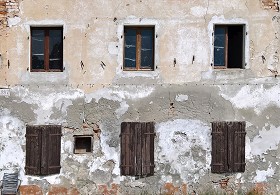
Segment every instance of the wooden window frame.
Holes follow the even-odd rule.
[[[246,163],[245,162],[245,143],[246,129],[246,125],[245,121],[216,121],[212,123],[212,148],[211,173],[229,173],[244,172]]]
[[[31,72],[63,72],[63,27],[31,27],[30,32],[31,30],[31,37],[30,42],[31,40],[30,55],[30,68]],[[51,30],[61,30],[61,31],[62,53],[61,58],[62,64],[60,65],[60,69],[50,69],[49,66],[49,61],[50,63],[49,56],[49,31]],[[44,32],[44,69],[33,69],[32,62],[32,31],[35,30],[43,30]]]
[[[93,135],[74,135],[74,152],[72,153],[77,154],[89,154],[93,152]],[[76,147],[76,143],[77,139],[81,139],[79,138],[90,138],[90,151],[88,152],[78,151]]]
[[[62,129],[61,125],[26,125],[26,154],[25,171],[26,175],[35,175],[42,176],[55,174],[59,174],[61,166],[60,167],[61,151],[61,140],[62,132],[61,134]]]
[[[126,57],[125,50],[125,32],[124,35],[123,54],[123,70],[128,71],[153,71],[155,66],[155,28],[154,26],[124,26],[124,33],[126,29],[132,29],[136,30],[136,67],[134,68],[126,67],[125,62],[125,55]],[[151,67],[152,68],[141,68],[141,31],[147,29],[153,30],[153,44],[152,42],[153,48],[153,53],[152,55],[153,63]]]
[[[121,175],[128,176],[132,176],[145,177],[150,176],[154,174],[154,139],[155,137],[154,122],[122,122],[121,127],[121,133],[120,135],[121,139],[120,148],[121,146],[120,165],[120,169]]]
[[[213,50],[213,65],[214,69],[244,69],[244,62],[242,62],[241,67],[242,68],[229,68],[228,65],[228,33],[228,27],[231,26],[243,26],[243,30],[244,32],[245,25],[243,24],[215,24],[214,27],[213,36],[215,39],[215,28],[217,27],[225,29],[225,59],[224,57],[225,64],[226,65],[222,66],[215,65],[215,58],[214,54],[215,50]],[[244,42],[245,36],[243,32],[243,47],[242,45],[243,50],[245,49],[245,45]],[[243,58],[242,61],[244,61],[245,56],[243,51],[242,58]],[[213,41],[213,47],[215,46],[214,43],[214,38]]]

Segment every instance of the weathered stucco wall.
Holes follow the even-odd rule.
[[[169,0],[154,1],[150,0],[88,1],[71,1],[15,0],[7,1],[1,0],[0,6],[0,92],[0,179],[5,172],[19,171],[22,182],[21,192],[25,194],[40,193],[57,194],[62,193],[67,194],[176,194],[199,193],[211,191],[245,193],[251,190],[271,194],[279,192],[280,124],[279,50],[279,34],[280,28],[279,1],[234,0],[228,1],[201,0],[197,1]],[[120,175],[120,124],[124,121],[154,121],[156,133],[155,144],[155,176],[140,179]],[[25,140],[26,124],[61,124],[63,128],[61,150],[61,174],[43,177],[25,175]],[[246,121],[246,169],[244,173],[226,174],[212,174],[210,169],[211,159],[211,121]],[[30,72],[30,26],[63,26],[63,72]],[[123,71],[123,25],[155,25],[155,71]],[[244,24],[247,34],[245,38],[245,69],[231,69],[221,70],[213,69],[213,40],[212,36],[214,24]],[[74,140],[73,135],[93,134],[93,152],[89,154],[73,154]]]

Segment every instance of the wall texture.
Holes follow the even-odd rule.
[[[277,194],[280,190],[280,171],[279,167],[280,153],[280,84],[278,74],[280,70],[279,61],[280,29],[279,0],[233,0],[229,1],[203,0],[192,1],[178,0],[120,0],[112,1],[96,0],[92,1],[42,0],[0,0],[0,173],[0,179],[7,172],[19,171],[22,182],[20,188],[21,194],[188,194],[202,194],[208,192],[244,193],[251,192],[269,194]],[[144,178],[120,176],[120,124],[124,121],[134,121],[139,122],[154,121],[156,134],[155,143],[155,175]],[[37,177],[24,174],[26,145],[25,136],[27,125],[61,124],[63,128],[61,150],[61,174]],[[212,121],[246,121],[246,169],[244,173],[224,174],[211,174],[211,125]],[[63,72],[30,72],[30,26],[63,26]],[[155,71],[123,71],[123,25],[155,25]],[[214,24],[245,24],[244,57],[246,65],[244,69],[232,69],[218,70],[213,68],[213,28]],[[74,135],[84,135],[93,134],[93,152],[89,154],[73,154]]]

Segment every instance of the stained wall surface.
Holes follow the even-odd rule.
[[[280,71],[279,61],[280,29],[279,0],[198,0],[194,1],[180,0],[84,0],[80,1],[58,0],[0,0],[0,173],[0,178],[7,172],[19,171],[19,177],[22,181],[20,189],[22,194],[182,194],[214,192],[245,193],[252,191],[268,194],[277,194],[280,190],[280,171],[279,167],[280,153],[280,81],[278,75]],[[155,121],[155,172],[153,176],[141,178],[120,175],[120,131],[122,122],[150,122]],[[244,173],[211,174],[211,125],[212,121],[246,121],[246,146],[245,155],[246,165]],[[61,173],[48,176],[30,176],[25,173],[26,147],[26,124],[33,125],[62,124],[61,153]],[[63,72],[30,72],[30,27],[53,27],[63,27]],[[123,71],[124,26],[155,26],[155,48],[154,57],[155,69],[151,71]],[[244,69],[214,69],[213,29],[214,25],[244,25]],[[74,135],[93,135],[93,152],[88,154],[74,154]]]

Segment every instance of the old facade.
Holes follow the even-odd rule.
[[[0,178],[7,172],[19,172],[21,194],[202,194],[207,192],[244,194],[250,192],[270,194],[280,193],[280,170],[279,166],[280,150],[280,98],[279,61],[280,29],[279,0],[123,0],[110,1],[98,0],[91,1],[47,0],[0,0]]]

